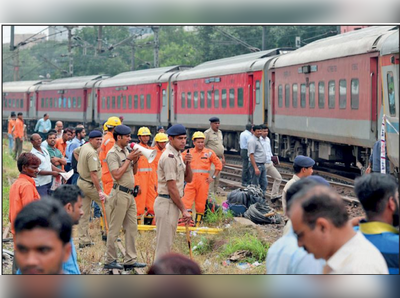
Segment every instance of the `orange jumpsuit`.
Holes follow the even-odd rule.
[[[101,162],[102,171],[102,175],[101,180],[102,180],[104,193],[109,196],[113,187],[113,180],[106,161],[106,157],[109,150],[114,146],[115,142],[115,140],[112,133],[108,131],[104,137],[100,149],[99,157]]]
[[[187,183],[185,187],[184,194],[182,200],[187,210],[191,210],[194,200],[195,202],[196,213],[204,213],[205,209],[206,201],[208,196],[209,184],[207,181],[211,167],[212,162],[215,166],[215,170],[222,170],[222,163],[216,155],[213,150],[206,148],[199,152],[196,148],[191,148],[190,152],[192,156],[191,167],[193,174],[193,179],[191,183]],[[186,150],[182,154],[182,158],[184,159],[186,155]]]
[[[165,150],[165,148],[162,150],[160,150],[157,146],[153,147],[157,150],[157,154],[151,165],[153,169],[154,175],[154,185],[157,189],[158,185],[158,177],[157,172],[159,160],[162,154]],[[155,192],[155,196],[153,198],[146,201],[146,206],[147,210],[154,210],[153,208],[155,200],[159,193]]]
[[[14,222],[18,214],[23,208],[25,206],[32,202],[40,199],[40,195],[37,191],[34,179],[26,175],[21,173],[18,178],[11,186],[9,194],[9,219],[11,223],[11,231],[14,236],[15,232],[14,227]]]
[[[61,152],[63,157],[67,156],[66,155],[66,151],[67,143],[63,141],[63,139],[61,138],[59,139],[57,139],[55,144],[55,148],[59,149]]]
[[[152,165],[148,162],[147,157],[141,156],[138,161],[138,167],[137,172],[134,176],[135,180],[135,186],[139,185],[141,192],[135,197],[137,209],[137,217],[141,216],[145,212],[145,208],[147,208],[147,213],[154,215],[154,202],[156,195],[155,187],[156,175],[155,171]],[[141,144],[139,145],[143,147],[149,149],[155,149],[146,145]]]

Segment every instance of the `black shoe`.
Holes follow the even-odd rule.
[[[271,199],[271,202],[274,203],[283,197],[281,196],[283,195],[278,195],[280,196],[277,196]]]
[[[123,270],[124,267],[121,264],[117,263],[118,262],[114,260],[114,261],[108,264],[106,264],[104,265],[104,269],[114,269]]]
[[[148,264],[144,263],[135,262],[134,264],[122,265],[124,266],[124,270],[129,271],[127,270],[131,270],[135,268],[143,268],[147,266],[147,265]]]
[[[93,242],[89,242],[87,243],[79,243],[79,248],[83,248],[93,246],[96,244]]]
[[[102,235],[102,241],[107,242],[107,235]]]

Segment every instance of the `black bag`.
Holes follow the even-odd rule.
[[[244,217],[245,217],[253,222],[257,224],[278,224],[282,222],[282,217],[271,208],[264,202],[262,203],[258,202],[250,206],[246,212],[244,213]]]
[[[256,190],[253,188],[248,188],[244,189],[238,189],[234,190],[228,194],[227,200],[229,205],[229,209],[233,212],[234,216],[239,216],[243,215],[246,210],[253,204],[257,203],[258,202],[263,202],[264,200],[263,198],[259,196],[258,190]],[[262,191],[260,189],[261,193],[262,195]]]

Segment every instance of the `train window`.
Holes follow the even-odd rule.
[[[114,95],[112,98],[112,109],[115,109],[116,105],[116,99]]]
[[[220,98],[219,90],[215,90],[214,97],[214,108],[219,108],[219,96]]]
[[[144,109],[144,95],[140,95],[140,109]]]
[[[389,71],[387,74],[387,86],[388,94],[389,108],[389,112],[391,116],[396,116],[395,94],[394,91],[394,81],[393,72]]]
[[[54,107],[53,106],[53,98],[52,97],[48,100],[50,100],[50,108]]]
[[[260,82],[258,79],[256,82],[256,95],[255,93],[256,99],[256,104],[260,104],[261,100]]]
[[[163,107],[167,106],[166,105],[167,98],[167,94],[165,89],[163,89],[162,92],[162,102],[163,100],[162,104],[163,102]]]
[[[238,98],[237,103],[238,107],[243,107],[243,96],[244,98],[243,88],[238,88]]]
[[[49,98],[46,98],[45,101],[45,107],[48,108],[49,106]]]
[[[76,97],[73,97],[72,103],[72,107],[75,108],[76,108],[77,104],[76,99]]]
[[[23,99],[20,99],[20,108],[23,108]]]
[[[8,107],[12,107],[12,101],[10,98],[8,101]]]
[[[120,109],[121,107],[121,96],[117,96],[117,108]]]
[[[108,95],[107,100],[107,108],[109,111],[110,107],[110,98]]]
[[[14,100],[16,101],[16,108],[19,108],[19,99]]]
[[[212,91],[207,91],[207,108],[211,108],[212,106]]]
[[[300,104],[301,108],[305,108],[306,106],[306,86],[305,84],[301,84],[301,88],[300,88],[301,93],[300,100]]]
[[[62,99],[60,96],[58,99],[58,107],[61,108],[62,108]]]
[[[129,95],[128,98],[128,108],[131,109],[132,109],[132,95]]]
[[[328,86],[328,105],[329,109],[334,109],[335,107],[335,99],[336,95],[335,90],[335,81],[329,81]]]
[[[351,82],[351,108],[354,109],[358,109],[359,107],[359,80],[357,79],[352,79]]]
[[[41,98],[41,107],[44,108],[44,98]]]
[[[286,84],[285,87],[285,107],[288,107],[286,108],[290,107],[290,88],[289,84]]]
[[[187,95],[187,108],[191,108],[191,100],[192,96],[191,98],[191,92],[188,92]]]
[[[138,109],[138,95],[134,95],[134,109]]]
[[[68,108],[71,108],[71,99],[69,96],[68,101]]]
[[[147,94],[146,99],[146,103],[147,109],[150,109],[151,107],[151,94]]]
[[[81,97],[78,97],[77,104],[78,108],[81,108]]]
[[[30,99],[30,108],[34,107],[33,106],[33,96],[31,96]],[[55,98],[55,100],[56,100],[56,99]]]
[[[201,91],[200,94],[200,108],[205,108],[205,96],[204,91]]]
[[[345,79],[339,81],[339,108],[341,109],[345,109],[347,104],[347,84]]]
[[[63,100],[63,108],[66,108],[67,106],[67,98],[64,97]]]
[[[106,99],[104,95],[102,98],[102,109],[105,109],[105,103]]]
[[[227,94],[226,89],[222,89],[221,96],[221,104],[222,108],[226,108],[227,104]]]
[[[125,111],[126,107],[126,95],[124,95],[123,98],[123,108]]]
[[[283,89],[282,85],[279,85],[278,88],[278,106],[281,108],[283,105]]]
[[[235,90],[233,89],[229,89],[229,105],[230,107],[234,107],[235,94]]]
[[[309,84],[309,108],[315,108],[315,83],[313,82]]]
[[[185,92],[182,92],[181,95],[181,108],[184,109],[185,107]]]
[[[292,104],[293,108],[297,108],[298,96],[298,88],[297,84],[293,84],[292,87]]]
[[[194,96],[194,102],[193,104],[195,109],[199,108],[198,107],[198,91],[195,91],[194,94],[193,98]]]
[[[325,101],[325,85],[323,81],[318,83],[318,107],[322,109],[323,107],[324,109]]]

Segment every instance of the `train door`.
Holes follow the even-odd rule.
[[[174,94],[173,99],[171,102],[171,105],[170,110],[173,111],[173,121],[171,118],[171,122],[172,124],[177,122],[177,111],[178,93],[178,87],[177,82],[174,82],[172,86],[173,86],[173,88],[172,93]]]
[[[168,95],[169,90],[168,86],[169,84],[167,83],[165,83],[161,85],[161,101],[160,116],[160,120],[159,120],[161,125],[166,125],[164,124],[168,123],[170,115],[169,114],[168,104],[169,100]]]
[[[91,104],[89,108],[89,103],[88,94],[87,90],[83,90],[83,102],[82,100],[83,106],[83,113],[82,111],[83,117],[83,122],[86,123],[87,121],[87,116],[86,114],[88,110],[89,112],[92,105]]]
[[[156,105],[157,121],[157,125],[160,125],[161,121],[161,117],[162,103],[162,99],[161,84],[157,84],[156,89]]]
[[[378,138],[378,131],[377,127],[378,123],[378,71],[378,58],[376,57],[371,57],[370,60],[370,91],[369,89],[370,95],[371,104],[370,123],[370,139],[375,140]]]
[[[276,102],[275,97],[275,72],[271,72],[270,91],[270,92],[268,95],[268,103],[267,107],[268,117],[268,127],[272,127],[275,123],[275,111],[276,107],[275,106]]]
[[[249,123],[253,124],[253,120],[254,120],[253,116],[254,108],[254,94],[255,90],[253,88],[253,74],[249,74],[248,77],[248,92],[249,96],[248,98],[249,102],[248,107],[249,107],[248,114],[248,123]]]

